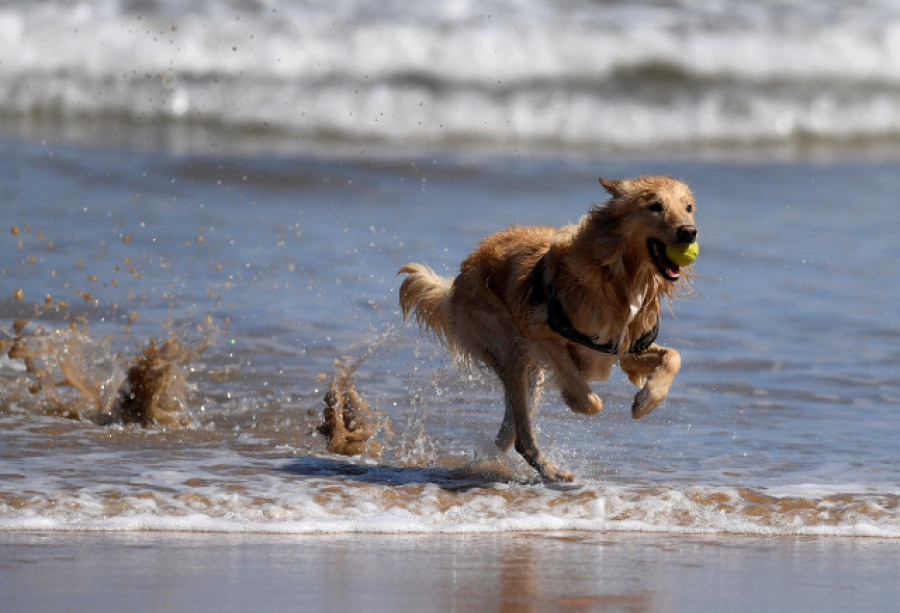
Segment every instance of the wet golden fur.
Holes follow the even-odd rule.
[[[600,180],[612,198],[590,210],[577,224],[556,228],[545,226],[514,227],[486,237],[464,261],[455,280],[442,277],[423,264],[406,264],[399,272],[407,275],[398,293],[404,318],[412,314],[425,332],[430,332],[459,358],[482,363],[495,372],[504,386],[506,411],[495,443],[504,451],[513,445],[545,479],[572,481],[574,475],[551,464],[537,447],[532,424],[532,414],[546,370],[573,411],[592,415],[602,410],[602,401],[589,387],[587,381],[605,380],[616,361],[639,389],[631,411],[636,419],[655,409],[665,398],[681,363],[677,351],[654,344],[640,354],[626,354],[631,344],[655,325],[663,300],[688,287],[684,270],[678,279],[666,279],[649,246],[652,241],[662,245],[696,240],[693,197],[687,185],[667,177],[641,177],[618,181]],[[567,340],[547,327],[547,304],[530,304],[533,271],[543,257],[543,283],[553,283],[563,309],[576,329],[599,342],[611,340],[620,344],[617,356],[601,353]]]

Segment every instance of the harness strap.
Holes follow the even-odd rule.
[[[590,337],[576,329],[567,315],[559,298],[555,287],[552,282],[545,284],[543,280],[546,254],[535,266],[531,274],[531,289],[528,299],[528,304],[532,306],[547,305],[547,324],[550,329],[570,341],[599,352],[614,355],[619,353],[619,344],[611,340],[604,343],[597,343]],[[633,354],[640,354],[647,350],[657,338],[660,326],[659,316],[651,329],[633,342],[626,353]]]

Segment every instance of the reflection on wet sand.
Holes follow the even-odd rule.
[[[594,536],[571,533],[545,534],[521,534],[408,537],[399,536],[343,535],[305,541],[305,545],[325,552],[303,580],[326,586],[342,585],[347,576],[354,576],[354,589],[329,593],[327,605],[332,610],[445,610],[468,611],[488,610],[515,613],[569,610],[611,610],[633,613],[661,610],[658,593],[671,588],[666,578],[640,577],[634,573],[634,557],[647,553],[648,545],[640,543],[643,537],[628,535],[622,538],[622,544],[600,541]],[[657,561],[674,555],[666,552],[651,552],[647,557]],[[614,560],[604,560],[604,551],[615,550]],[[385,592],[384,585],[392,585],[391,592]]]
[[[141,602],[145,609],[163,610],[174,602],[194,602],[198,585],[204,586],[204,608],[214,611],[256,606],[268,610],[348,611],[619,611],[637,613],[646,611],[791,610],[891,610],[896,590],[896,543],[878,539],[767,538],[620,533],[510,533],[498,535],[377,535],[355,534],[307,536],[143,533],[67,534],[0,533],[0,555],[7,584],[17,587],[4,594],[4,605],[11,611],[89,608],[99,596],[90,590],[72,590],[72,585],[108,584],[102,596],[106,603]]]
[[[500,611],[512,613],[528,613],[551,610],[614,610],[632,613],[654,610],[652,599],[648,591],[631,592],[626,583],[618,584],[614,581],[599,581],[604,572],[602,557],[598,559],[597,563],[566,569],[562,577],[558,576],[560,569],[551,567],[560,563],[555,558],[559,553],[576,548],[583,548],[588,554],[597,547],[585,536],[560,534],[543,536],[524,535],[516,539],[503,541],[497,562],[499,575],[499,589],[497,595]]]

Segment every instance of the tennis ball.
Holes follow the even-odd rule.
[[[679,267],[689,266],[695,261],[699,253],[699,242],[671,244],[666,246],[665,251],[666,257]]]

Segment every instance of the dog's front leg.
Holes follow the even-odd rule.
[[[554,340],[545,340],[540,343],[541,350],[549,361],[552,368],[555,382],[560,389],[562,397],[567,406],[575,412],[590,415],[598,413],[602,410],[602,399],[592,391],[565,344]]]
[[[629,377],[633,383],[644,386],[635,397],[632,409],[633,418],[638,419],[653,411],[667,396],[671,385],[676,375],[680,369],[681,359],[679,354],[676,350],[653,344],[645,351],[639,354],[631,354],[623,357],[620,363],[621,368]]]
[[[506,407],[504,423],[497,438],[498,446],[510,440],[507,418],[511,415],[514,423],[515,447],[518,453],[547,481],[574,481],[573,474],[556,466],[548,460],[538,448],[532,422],[532,409],[530,402],[534,394],[536,378],[534,371],[536,367],[525,355],[507,361],[499,375],[504,386]]]

